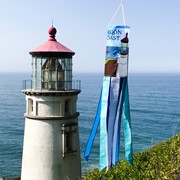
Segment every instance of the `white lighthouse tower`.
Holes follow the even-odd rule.
[[[26,98],[25,128],[24,135],[23,156],[22,161],[21,180],[62,180],[66,179],[73,180],[79,180],[81,176],[80,149],[79,141],[78,120],[79,113],[76,110],[77,97],[80,92],[80,81],[72,81],[72,57],[75,53],[55,40],[56,29],[52,27],[48,30],[49,36],[49,40],[45,43],[30,52],[32,56],[32,73],[31,88],[28,87],[28,81],[24,81],[25,86],[23,92],[25,94]]]

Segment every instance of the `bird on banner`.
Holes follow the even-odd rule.
[[[106,168],[107,170],[111,167],[116,165],[119,159],[120,139],[121,123],[123,123],[124,131],[125,153],[125,158],[131,165],[133,160],[132,143],[132,134],[130,116],[129,98],[128,85],[128,71],[129,49],[128,43],[129,41],[129,34],[130,26],[113,25],[108,26],[107,34],[106,53],[104,73],[103,82],[101,93],[98,105],[96,116],[94,122],[87,144],[84,154],[84,159],[88,160],[94,139],[99,125],[100,125],[100,153],[99,160],[100,158],[99,167],[100,170]]]

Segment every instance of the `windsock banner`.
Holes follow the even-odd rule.
[[[125,152],[125,159],[131,164],[133,159],[132,154],[132,134],[130,118],[129,96],[128,89],[128,61],[129,49],[128,45],[129,39],[129,26],[121,26],[109,26],[107,33],[106,54],[105,63],[103,83],[97,112],[96,116],[85,151],[84,156],[86,160],[88,159],[92,146],[97,129],[100,123],[100,152],[99,161],[100,159],[99,167],[100,171],[106,167],[107,171],[109,167],[117,164],[119,157],[120,139],[121,121],[123,124],[124,130]]]

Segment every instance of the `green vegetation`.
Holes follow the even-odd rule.
[[[111,168],[107,173],[105,169],[101,171],[100,171],[96,168],[86,174],[83,178],[83,180],[129,180],[127,179],[134,180],[138,180],[165,179],[180,180],[180,133],[172,138],[153,147],[146,151],[134,154],[134,160],[133,165],[128,164],[125,160],[119,162],[115,168]]]

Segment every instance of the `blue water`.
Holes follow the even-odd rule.
[[[129,74],[129,90],[130,98],[131,116],[133,135],[133,146],[134,152],[143,151],[156,144],[167,139],[180,132],[180,74]],[[31,78],[29,74],[6,74],[1,73],[0,76],[0,177],[11,177],[20,175],[22,153],[24,126],[25,98],[22,92],[22,80]],[[81,80],[82,84],[82,91],[78,99],[78,110],[80,113],[79,121],[80,131],[80,139],[82,163],[82,168],[84,172],[93,167],[98,166],[99,142],[99,134],[97,133],[88,163],[83,160],[83,152],[95,117],[98,100],[102,83],[102,74],[75,74],[74,79]],[[121,135],[121,153],[120,158],[124,159],[124,155],[123,132]]]

